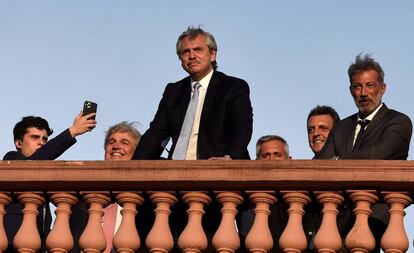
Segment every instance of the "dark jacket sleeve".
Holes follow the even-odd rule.
[[[132,160],[146,160],[159,159],[163,151],[161,144],[166,138],[170,136],[169,131],[167,115],[167,107],[166,103],[169,91],[170,84],[168,84],[164,92],[156,113],[153,120],[150,124],[149,129],[145,132],[141,138],[133,156]]]
[[[16,151],[10,151],[4,156],[3,160],[53,160],[57,158],[62,154],[69,148],[76,143],[76,139],[71,136],[69,129],[67,129],[61,133],[54,138],[48,141],[44,146],[40,148],[34,153],[31,156],[27,157]]]
[[[231,156],[234,159],[250,159],[247,151],[247,147],[250,141],[252,133],[253,117],[253,111],[249,95],[250,93],[248,84],[244,81],[242,81],[237,89],[234,93],[231,105],[230,106],[231,128],[229,141],[228,150],[227,154]]]

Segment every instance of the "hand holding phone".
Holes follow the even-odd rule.
[[[84,104],[82,112],[82,116],[88,115],[88,114],[92,113],[96,113],[97,111],[97,104],[93,102],[89,101],[85,101]],[[94,119],[96,118],[95,115],[93,117],[87,118],[90,119]]]
[[[84,104],[82,112],[77,115],[74,120],[73,124],[69,129],[71,136],[74,138],[79,135],[83,134],[83,133],[91,131],[96,125],[95,115],[88,118],[84,116],[91,114],[92,113],[96,113],[97,109],[97,104],[93,102],[89,101],[85,101]]]

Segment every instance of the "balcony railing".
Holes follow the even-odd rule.
[[[169,252],[175,245],[186,253],[204,251],[210,239],[214,249],[219,252],[235,252],[243,243],[249,252],[267,252],[276,244],[285,252],[301,252],[308,246],[302,224],[305,206],[315,200],[322,208],[322,223],[314,238],[313,245],[320,252],[335,252],[344,247],[353,252],[367,252],[374,249],[375,241],[368,224],[368,218],[372,214],[371,205],[378,202],[389,205],[389,224],[381,240],[381,248],[386,252],[407,252],[409,242],[404,227],[404,209],[411,204],[411,195],[414,191],[414,161],[370,161],[366,160],[330,161],[289,160],[285,161],[128,161],[122,162],[100,161],[0,161],[0,253],[8,246],[3,224],[4,207],[13,201],[20,201],[24,206],[23,222],[13,241],[13,245],[21,253],[37,252],[42,245],[36,225],[37,209],[49,198],[56,206],[56,220],[46,240],[46,245],[50,252],[68,252],[74,243],[69,226],[70,209],[81,199],[89,205],[89,220],[78,242],[84,252],[103,252],[106,244],[102,226],[103,207],[114,201],[123,207],[121,224],[113,240],[113,245],[120,253],[133,252],[144,245],[152,252]],[[270,207],[277,202],[282,202],[289,206],[289,217],[279,241],[273,241],[268,222]],[[140,227],[135,227],[135,215],[145,201],[154,203],[155,220],[147,237],[139,239]],[[354,205],[355,222],[345,239],[340,236],[336,220],[339,208],[344,202]],[[173,237],[169,223],[171,208],[178,203],[186,203],[188,220],[178,238]],[[211,238],[205,236],[202,225],[202,218],[209,203],[214,200],[221,206],[221,213],[216,214],[218,227]],[[249,205],[254,207],[254,224],[241,243],[235,221],[237,211],[249,210]]]

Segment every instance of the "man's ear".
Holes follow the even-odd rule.
[[[18,150],[20,150],[22,146],[22,141],[18,139],[15,140],[15,145]]]
[[[382,95],[384,95],[387,87],[386,83],[383,83],[381,87],[382,87]]]

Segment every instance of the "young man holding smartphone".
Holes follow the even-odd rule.
[[[96,126],[96,120],[91,118],[97,113],[91,113],[84,116],[80,112],[75,118],[72,126],[67,129],[48,142],[48,138],[53,132],[46,120],[40,117],[32,116],[23,117],[15,126],[13,130],[14,140],[17,151],[10,151],[4,156],[3,160],[53,160],[57,158],[62,154],[76,142],[75,137],[91,130]],[[4,224],[9,244],[8,249],[4,252],[16,252],[12,245],[13,239],[17,232],[22,222],[23,216],[22,211],[23,207],[19,202],[14,202],[6,207],[6,214],[4,218]],[[50,229],[51,219],[50,210],[46,204],[37,219],[39,231],[43,242]],[[45,252],[44,243],[40,252]]]

